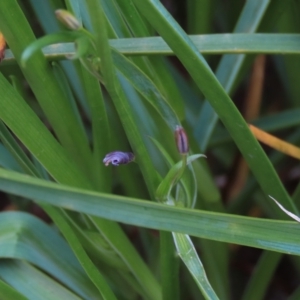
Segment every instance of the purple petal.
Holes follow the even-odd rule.
[[[110,163],[113,165],[118,166],[121,164],[127,164],[134,160],[134,154],[130,152],[127,152],[115,151],[107,154],[103,160],[103,162],[107,167]]]

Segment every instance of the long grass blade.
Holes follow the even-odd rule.
[[[0,176],[0,189],[6,192],[26,197],[56,206],[89,214],[124,223],[156,229],[188,234],[188,235],[210,239],[229,243],[233,243],[291,254],[300,255],[300,251],[298,245],[298,235],[299,227],[298,223],[289,221],[280,221],[246,217],[179,208],[159,204],[120,196],[106,194],[96,193],[64,186],[33,178],[10,171],[1,169]]]
[[[178,255],[179,255],[186,266],[189,270],[194,279],[201,290],[204,297],[208,300],[215,300],[219,299],[210,284],[206,275],[205,271],[196,251],[192,242],[189,236],[187,235],[176,233],[172,233],[177,251]]]

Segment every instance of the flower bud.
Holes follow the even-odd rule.
[[[127,164],[133,161],[134,159],[135,158],[133,153],[129,152],[114,151],[107,154],[103,160],[103,162],[107,167],[110,163],[115,166],[119,166],[121,164]]]
[[[55,11],[56,18],[64,25],[69,29],[72,30],[77,30],[81,28],[81,24],[80,23],[71,13],[66,10],[60,9],[59,9]]]
[[[6,47],[6,43],[4,37],[0,31],[0,62],[1,62],[3,58],[4,60],[4,52]]]
[[[189,152],[189,148],[188,139],[185,130],[180,126],[176,126],[175,133],[175,140],[177,148],[180,154],[185,155]]]

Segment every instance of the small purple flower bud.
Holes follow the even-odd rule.
[[[71,13],[66,10],[60,9],[59,9],[55,11],[56,18],[69,29],[72,30],[77,30],[81,28],[81,24],[80,23]]]
[[[135,157],[133,153],[129,152],[114,151],[107,154],[103,160],[103,162],[107,167],[110,163],[115,166],[119,166],[121,164],[127,164],[133,161]]]
[[[175,133],[175,140],[177,148],[179,152],[179,153],[184,155],[188,153],[189,152],[189,148],[188,139],[185,130],[180,126],[176,126]]]

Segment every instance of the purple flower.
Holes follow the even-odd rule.
[[[103,162],[107,167],[110,163],[115,166],[119,166],[121,164],[127,164],[133,161],[134,159],[135,158],[133,153],[129,152],[114,151],[107,154],[103,160]]]

